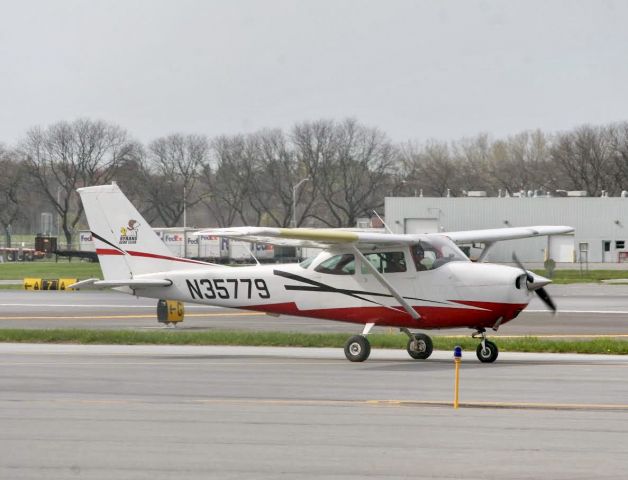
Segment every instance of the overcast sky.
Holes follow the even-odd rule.
[[[448,1],[234,0],[212,1],[0,0],[0,143],[13,144],[29,127],[82,117],[101,119],[123,126],[142,142],[174,132],[214,135],[247,132],[269,127],[288,128],[296,122],[323,118],[340,119],[353,116],[366,125],[379,127],[396,140],[455,139],[484,132],[500,137],[527,129],[564,130],[583,123],[601,124],[628,119],[628,1]]]

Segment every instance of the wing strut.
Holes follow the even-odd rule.
[[[477,260],[477,262],[483,262],[486,258],[491,248],[494,246],[495,242],[487,242],[486,241],[485,246]]]
[[[412,307],[401,295],[385,278],[372,264],[354,244],[352,248],[357,257],[361,259],[362,263],[372,272],[375,277],[393,296],[403,307],[412,318],[419,321],[420,316]]]

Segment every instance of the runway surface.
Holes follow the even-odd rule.
[[[453,370],[449,352],[436,352],[431,360],[415,363],[403,352],[375,350],[370,360],[359,365],[345,361],[341,350],[231,347],[0,345],[0,478],[15,479],[172,479],[260,479],[455,478],[478,479],[622,479],[628,467],[628,357],[503,353],[494,365],[480,364],[472,353],[464,353],[461,374],[461,409],[451,409]]]
[[[141,299],[116,292],[107,291],[52,292],[38,291],[0,290],[0,328],[81,328],[104,329],[158,329],[164,327],[156,321],[156,300]],[[559,314],[553,317],[539,300],[534,299],[520,317],[502,327],[496,336],[525,335],[579,335],[588,336],[597,335],[628,336],[628,285],[552,285],[548,288],[558,306]],[[298,331],[303,332],[338,332],[355,333],[360,331],[360,326],[349,324],[288,316],[275,317],[253,312],[223,309],[186,303],[186,320],[176,328],[184,330],[226,329]],[[432,331],[432,334],[469,334],[469,329]]]

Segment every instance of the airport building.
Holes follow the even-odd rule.
[[[486,260],[496,262],[510,262],[513,250],[523,262],[542,262],[549,258],[558,263],[587,262],[599,262],[614,263],[628,261],[628,197],[585,197],[583,192],[569,192],[570,196],[558,197],[540,196],[488,197],[482,192],[470,192],[468,197],[389,197],[385,198],[385,216],[387,225],[396,233],[428,233],[467,230],[542,225],[567,225],[575,228],[575,234],[499,242],[491,248]],[[468,245],[467,250],[472,258],[478,256],[484,245]]]

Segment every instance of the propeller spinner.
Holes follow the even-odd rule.
[[[550,296],[547,292],[544,287],[552,281],[533,273],[527,270],[520,261],[513,251],[512,258],[513,260],[524,273],[526,280],[526,286],[529,291],[534,291],[550,310],[555,314],[556,312],[556,308],[555,304]]]

